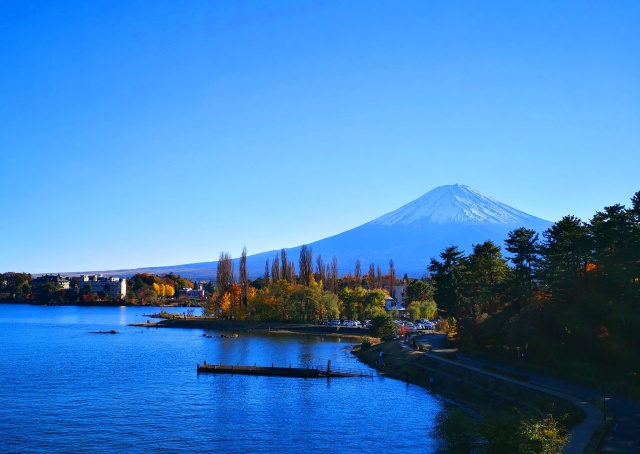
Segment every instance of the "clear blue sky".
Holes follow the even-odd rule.
[[[114,269],[180,264],[216,260],[222,250],[237,258],[246,244],[249,254],[309,243],[363,224],[445,184],[463,183],[518,209],[554,222],[569,213],[586,220],[607,205],[625,204],[640,187],[640,1],[624,1],[340,1],[63,1],[1,0],[0,13],[0,272],[23,271],[35,273]]]

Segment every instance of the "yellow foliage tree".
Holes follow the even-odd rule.
[[[232,301],[231,300],[231,295],[227,292],[225,292],[222,296],[222,297],[220,301],[220,307],[224,315],[229,315],[231,308]]]
[[[175,294],[175,289],[172,285],[168,284],[163,284],[163,291],[165,296],[169,297],[173,297]]]
[[[250,302],[254,300],[256,296],[257,290],[253,287],[249,287],[248,291],[247,292],[247,298],[248,302]]]

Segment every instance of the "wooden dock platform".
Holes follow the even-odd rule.
[[[374,374],[361,371],[352,371],[336,370],[331,368],[330,361],[326,368],[314,367],[308,367],[304,368],[298,367],[292,367],[256,366],[238,365],[234,366],[219,364],[207,364],[206,361],[203,365],[197,364],[197,373],[228,374],[263,376],[295,377],[300,378],[317,378],[350,377],[372,377]]]

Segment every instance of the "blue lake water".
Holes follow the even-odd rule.
[[[219,332],[207,331],[212,337],[204,337],[201,329],[154,329],[127,326],[150,319],[143,314],[158,312],[159,308],[0,305],[0,452],[181,452],[269,453],[274,452],[433,452],[436,447],[429,434],[435,417],[444,408],[443,402],[423,389],[374,374],[372,378],[309,379],[196,374],[198,362],[287,366],[325,365],[329,359],[334,367],[371,371],[349,353],[354,340],[315,336],[241,333],[237,339],[222,339]],[[118,334],[92,334],[88,332],[118,330]]]

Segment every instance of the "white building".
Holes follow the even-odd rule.
[[[55,283],[60,289],[65,289],[65,290],[70,288],[70,281],[68,277],[57,275],[44,275],[36,278],[31,281],[31,286],[36,287],[44,285],[49,282]]]
[[[102,277],[102,275],[81,275],[79,285],[80,290],[86,286],[90,286],[93,292],[104,292],[114,299],[120,299],[126,296],[126,278],[108,277]]]

